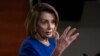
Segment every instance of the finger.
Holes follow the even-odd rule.
[[[73,42],[79,35],[79,33],[75,33],[77,34],[72,35],[69,39],[70,42]]]
[[[64,31],[60,38],[61,39],[65,39],[68,32],[71,28],[71,26],[68,26]]]
[[[68,32],[71,28],[71,26],[68,26],[64,31],[62,35],[61,34],[62,38],[65,38]]]
[[[59,33],[57,31],[55,34],[56,40],[60,39],[59,38]]]
[[[68,36],[70,37],[76,30],[76,28],[74,28],[70,30],[67,35]]]

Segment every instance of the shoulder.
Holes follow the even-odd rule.
[[[34,55],[38,55],[35,49],[34,48],[33,44],[35,44],[31,42],[35,42],[35,40],[30,38],[30,37],[26,38],[21,44],[19,50],[19,56],[25,55],[28,56]]]
[[[20,44],[20,49],[27,48],[34,48],[36,44],[38,44],[36,39],[29,36],[30,37],[28,37],[22,41],[21,46]]]
[[[32,38],[28,37],[22,41],[21,46],[27,46],[31,45],[31,39]]]

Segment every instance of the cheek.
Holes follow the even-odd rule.
[[[55,28],[55,25],[52,25],[52,28]]]
[[[38,25],[38,31],[44,32],[46,30],[47,26],[43,25]]]
[[[55,29],[56,28],[54,24],[52,24],[51,27],[53,29]]]

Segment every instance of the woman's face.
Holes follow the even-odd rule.
[[[53,33],[55,30],[55,18],[53,14],[48,12],[42,12],[40,15],[37,25],[37,30],[41,37],[44,38],[52,37]]]

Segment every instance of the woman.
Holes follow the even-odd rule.
[[[53,7],[50,5],[46,3],[38,3],[40,4],[36,4],[29,13],[26,20],[26,25],[27,37],[23,42],[20,47],[19,52],[19,56],[61,56],[62,52],[76,39],[79,35],[79,33],[74,33],[76,30],[76,28],[71,29],[71,27],[70,26],[66,28],[62,35],[59,37],[59,35],[56,29],[57,29],[58,24],[59,20],[59,17],[57,12],[54,7]]]

